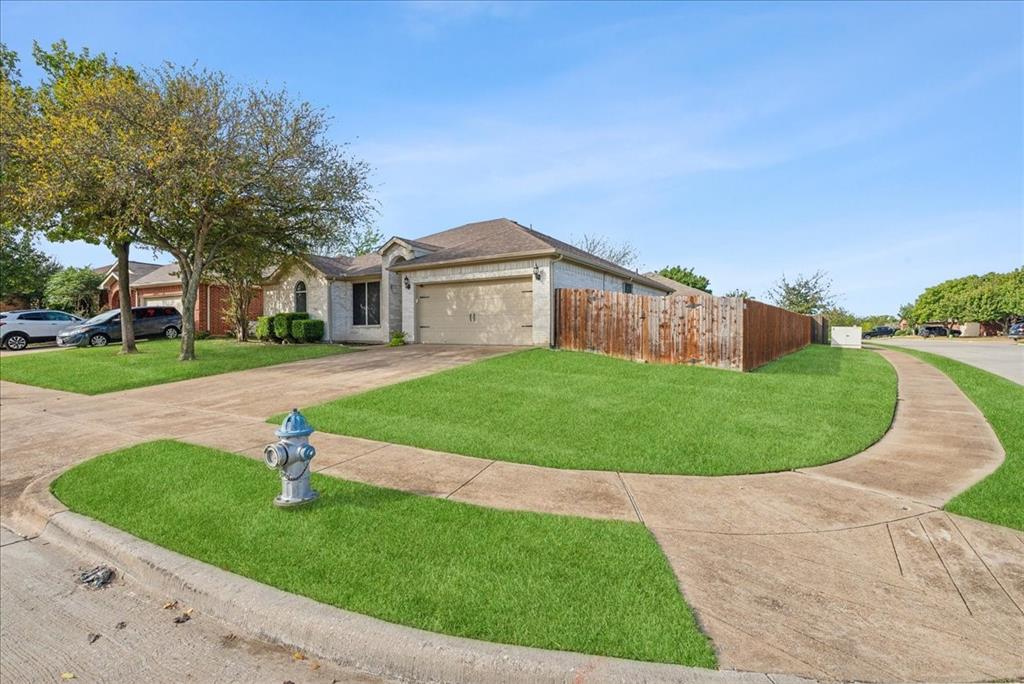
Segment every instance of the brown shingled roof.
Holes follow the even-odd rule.
[[[146,262],[129,261],[129,284],[134,286],[138,280],[158,269],[161,268],[161,264],[154,264]],[[116,270],[117,262],[104,266],[95,268],[92,270],[100,274],[117,276]]]
[[[557,255],[611,272],[658,289],[669,290],[665,285],[645,277],[636,272],[587,252],[579,248],[506,218],[502,218],[468,224],[420,238],[421,242],[440,247],[438,251],[402,263],[396,270],[412,270],[419,267],[439,265],[452,262],[498,259],[506,257],[544,255]]]
[[[451,263],[511,259],[531,256],[556,255],[615,274],[666,292],[672,289],[664,284],[624,267],[589,253],[579,248],[506,218],[471,223],[421,237],[414,240],[402,237],[397,239],[430,252],[392,267],[396,270],[412,270],[439,266]],[[378,253],[356,257],[335,257],[309,256],[306,261],[329,278],[349,278],[381,274],[381,258]]]

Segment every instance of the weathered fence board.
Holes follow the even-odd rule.
[[[812,337],[812,321],[810,317],[753,300],[746,300],[743,313],[743,370],[751,370],[810,344]]]
[[[755,301],[702,295],[655,297],[599,290],[558,289],[556,300],[556,346],[566,349],[595,352],[643,362],[701,365],[738,370],[750,370],[810,343],[812,330],[811,318]]]

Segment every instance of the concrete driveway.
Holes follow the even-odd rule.
[[[400,347],[373,347],[355,352],[93,396],[80,395],[0,381],[0,521],[10,528],[20,494],[36,479],[99,454],[144,441],[162,438],[193,439],[202,434],[228,451],[272,442],[273,428],[264,422],[271,415],[445,370],[517,349],[512,347],[485,347],[430,345],[411,345]]]
[[[977,367],[1006,378],[1024,386],[1024,345],[1017,344],[1007,338],[975,339],[911,339],[897,338],[877,340],[881,344],[929,352],[945,356]]]
[[[425,375],[509,351],[513,348],[410,345],[396,348],[376,347],[352,353],[208,377],[93,397],[0,381],[0,540],[2,615],[0,622],[0,666],[4,681],[60,681],[62,671],[72,673],[80,681],[304,681],[381,681],[354,670],[323,663],[296,662],[285,649],[236,637],[229,626],[198,614],[184,627],[172,623],[176,614],[161,608],[167,597],[153,596],[131,579],[119,579],[111,589],[92,592],[73,583],[74,572],[91,561],[67,554],[39,540],[24,540],[7,530],[33,535],[41,531],[23,516],[21,497],[28,490],[45,494],[46,483],[54,472],[104,452],[160,437],[197,438],[231,450],[272,442],[273,427],[263,421],[271,414]],[[89,633],[101,635],[93,643]]]

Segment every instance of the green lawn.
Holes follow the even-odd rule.
[[[140,342],[137,355],[121,355],[117,345],[101,348],[78,348],[31,354],[5,354],[0,361],[0,379],[13,382],[92,395],[313,358],[353,351],[346,347],[325,344],[283,345],[256,343],[239,343],[233,340],[213,339],[196,341],[197,360],[189,362],[177,361],[181,341],[160,339]]]
[[[553,467],[654,473],[716,475],[778,471],[830,462],[859,452],[881,437],[891,423],[896,401],[896,377],[893,369],[878,353],[812,346],[749,373],[676,365],[647,365],[586,353],[544,350],[524,351],[304,409],[312,424],[319,430],[493,459]]]
[[[993,428],[1006,453],[1005,461],[996,471],[946,504],[945,509],[958,514],[1024,531],[1024,387],[1009,380],[967,364],[940,355],[897,347],[886,347],[891,349],[912,355],[934,366],[951,378],[980,410]]]
[[[303,509],[277,509],[270,501],[280,490],[278,477],[260,462],[206,448],[159,440],[102,456],[67,471],[52,486],[53,493],[70,508],[162,546],[269,585],[339,607],[426,630],[496,642],[644,660],[715,667],[715,655],[684,602],[671,569],[650,533],[640,524],[493,510],[315,475],[312,482],[322,498]]]

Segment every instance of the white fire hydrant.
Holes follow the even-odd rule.
[[[283,507],[300,505],[316,500],[319,495],[310,486],[310,462],[317,452],[307,439],[314,431],[306,419],[297,409],[293,409],[286,417],[275,434],[280,440],[265,447],[264,454],[266,464],[269,468],[279,470],[282,484],[282,493],[274,499],[275,505]]]

